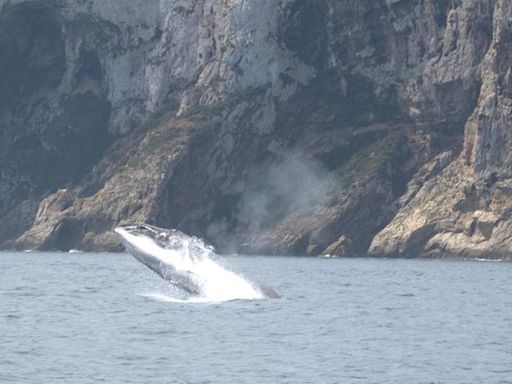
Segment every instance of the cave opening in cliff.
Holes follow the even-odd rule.
[[[72,91],[61,104],[62,112],[48,127],[45,138],[51,145],[53,149],[49,160],[52,168],[56,170],[55,175],[58,179],[54,182],[58,184],[65,180],[69,182],[76,182],[88,172],[101,158],[105,150],[109,147],[113,140],[109,127],[111,108],[110,103],[107,99],[107,89],[101,62],[98,53],[91,49],[84,49],[79,54],[78,61],[73,74]]]
[[[15,108],[22,100],[45,90],[57,87],[60,83],[65,71],[65,45],[58,17],[52,10],[41,3],[24,3],[16,6],[7,7],[0,18],[0,75],[0,111]]]

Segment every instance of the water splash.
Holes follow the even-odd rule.
[[[127,248],[134,256],[138,260],[178,287],[184,288],[193,287],[188,290],[196,293],[190,297],[184,299],[161,294],[144,295],[154,300],[170,302],[221,302],[235,300],[251,300],[264,299],[268,290],[251,281],[240,274],[233,271],[221,262],[220,257],[214,252],[212,247],[205,244],[200,238],[190,237],[180,233],[180,237],[172,238],[166,237],[167,246],[163,247],[151,237],[130,233],[123,229],[116,230],[122,237]]]

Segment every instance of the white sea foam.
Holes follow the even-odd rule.
[[[207,298],[201,297],[197,297],[179,298],[171,296],[166,294],[158,293],[147,293],[139,295],[149,300],[166,303],[190,304],[210,304],[215,302]]]

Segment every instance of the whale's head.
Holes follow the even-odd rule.
[[[201,239],[193,236],[189,236],[179,230],[161,228],[147,224],[142,223],[138,224],[131,224],[121,225],[115,228],[115,232],[119,235],[120,239],[127,251],[131,253],[140,261],[147,262],[142,260],[148,258],[161,260],[166,255],[166,262],[171,263],[178,255],[182,258],[192,262],[196,262],[206,257],[211,255],[214,251],[213,247],[204,243]]]
[[[173,229],[165,229],[147,224],[141,223],[139,224],[131,224],[121,225],[115,228],[115,231],[119,236],[124,245],[130,248],[133,247],[142,240],[144,243],[151,242],[162,249],[174,250],[178,251],[183,249],[187,244],[187,240],[189,237],[180,231]]]

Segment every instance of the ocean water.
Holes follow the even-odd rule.
[[[0,253],[0,383],[256,383],[512,383],[512,263],[421,260],[292,258],[280,257],[227,257],[226,262],[236,270],[275,289],[282,297],[278,299],[212,302],[187,298],[127,254]]]

